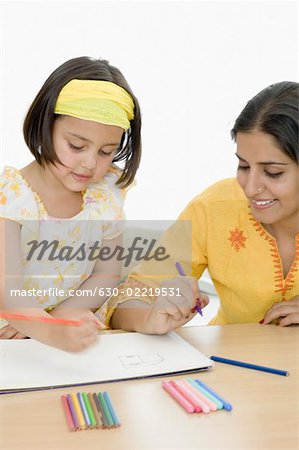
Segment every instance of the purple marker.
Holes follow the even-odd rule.
[[[175,265],[178,272],[180,276],[186,276],[186,275],[182,266],[179,262],[176,262]],[[203,316],[202,312],[202,308],[201,310],[200,306],[196,305],[195,308],[196,311],[202,316]]]

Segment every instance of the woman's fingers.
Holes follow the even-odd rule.
[[[279,324],[282,326],[286,326],[286,324],[299,323],[299,301],[298,296],[293,299],[283,302],[275,303],[266,314],[263,321],[263,324],[268,324],[275,320],[282,318],[286,318],[280,320]],[[287,316],[291,316],[288,320]]]
[[[196,306],[203,308],[209,303],[209,299],[205,294],[201,294],[199,290],[197,281],[194,277],[180,277],[173,279],[167,279],[162,283],[161,287],[164,288],[165,295],[162,295],[163,289],[161,289],[161,294],[157,299],[154,306],[160,311],[173,317],[173,319],[178,321],[187,319],[189,320],[196,312]],[[169,294],[174,293],[174,296]]]
[[[278,321],[277,325],[282,327],[287,326],[294,324],[299,324],[299,313],[292,313]]]

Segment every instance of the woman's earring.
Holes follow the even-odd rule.
[[[41,156],[42,150],[41,145],[40,147],[39,145],[37,151]]]

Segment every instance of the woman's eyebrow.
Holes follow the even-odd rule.
[[[277,162],[273,161],[270,160],[270,161],[259,162],[258,164],[261,165],[288,165],[288,163]],[[236,153],[235,154],[239,160],[243,161],[244,162],[248,162]]]

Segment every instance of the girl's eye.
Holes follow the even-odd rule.
[[[283,172],[273,173],[269,172],[265,170],[264,173],[265,171],[266,176],[270,177],[271,178],[277,178],[283,174]]]
[[[249,169],[249,166],[240,166],[240,164],[237,168],[237,170],[245,170]]]
[[[99,153],[99,155],[105,157],[109,157],[113,154],[114,150],[110,152],[105,152],[102,150],[100,150]]]
[[[83,149],[83,147],[78,147],[69,142],[69,144],[68,142],[69,146],[72,150],[79,151]]]

